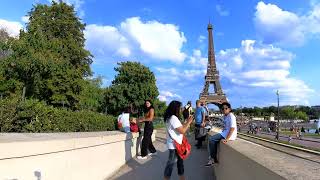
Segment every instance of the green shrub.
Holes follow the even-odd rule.
[[[55,108],[51,106],[46,105],[44,102],[40,102],[36,100],[28,100],[21,102],[17,99],[7,99],[0,101],[0,128],[1,132],[71,132],[94,131],[108,131],[115,130],[116,124],[116,118],[112,116],[101,114],[91,111],[87,110],[77,111],[73,111],[61,108]]]

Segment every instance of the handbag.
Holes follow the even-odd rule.
[[[137,124],[132,122],[130,124],[130,131],[133,132],[138,132],[139,130],[139,128]]]
[[[207,135],[207,129],[203,127],[196,127],[195,129],[196,139],[201,138]]]
[[[170,137],[173,141],[176,149],[176,151],[180,158],[184,160],[190,155],[191,151],[191,146],[188,141],[186,137],[185,136],[184,134],[183,137],[182,142],[180,145],[177,141],[172,138],[168,130],[168,133]]]

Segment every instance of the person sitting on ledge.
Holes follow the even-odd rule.
[[[217,147],[221,139],[222,141],[222,142],[226,144],[229,140],[235,140],[237,136],[237,128],[236,119],[234,115],[231,111],[232,111],[231,106],[229,103],[225,102],[221,104],[221,109],[224,114],[223,120],[224,124],[224,128],[222,132],[209,137],[208,142],[208,150],[210,157],[208,163],[204,166],[208,167],[212,166],[214,163],[218,163],[217,154]]]

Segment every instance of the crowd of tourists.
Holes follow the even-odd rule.
[[[223,117],[224,127],[222,131],[211,136],[207,135],[209,127],[209,111],[205,102],[197,100],[195,109],[193,109],[191,101],[189,101],[183,108],[181,102],[177,101],[171,101],[166,110],[163,118],[166,128],[166,143],[169,154],[167,162],[164,171],[164,179],[170,179],[174,165],[177,164],[178,174],[181,179],[185,179],[184,172],[184,160],[191,154],[191,146],[188,141],[187,136],[190,136],[190,126],[194,124],[194,132],[196,143],[195,145],[196,149],[200,149],[204,144],[206,137],[208,137],[207,149],[209,158],[207,163],[203,165],[206,167],[210,167],[219,161],[217,154],[217,150],[219,142],[226,143],[229,141],[235,140],[237,136],[237,129],[236,118],[232,112],[231,105],[226,102],[219,105],[220,109],[224,115]],[[126,132],[141,132],[137,125],[140,123],[144,123],[143,138],[141,146],[141,154],[137,156],[137,159],[144,160],[151,156],[156,155],[157,151],[152,143],[153,123],[155,115],[155,110],[150,100],[145,100],[145,106],[144,117],[136,119],[134,118],[129,118],[129,111],[125,110],[118,118],[119,126]],[[182,114],[184,118],[180,119],[180,114]]]

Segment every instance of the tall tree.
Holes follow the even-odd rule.
[[[9,78],[11,79],[8,79],[5,71],[7,69],[5,66],[6,62],[6,58],[13,52],[10,49],[10,41],[14,40],[13,39],[9,37],[9,35],[5,29],[0,29],[0,98],[4,97],[5,96],[14,95],[17,93],[21,93],[21,91],[19,91],[22,87],[22,83],[15,79]],[[11,66],[15,64],[7,64]]]
[[[4,57],[8,56],[9,52],[7,48],[7,42],[9,39],[10,38],[9,35],[5,29],[0,28],[0,59],[4,58]]]
[[[102,106],[104,98],[104,91],[102,87],[101,89],[102,81],[102,77],[98,77],[96,78],[90,79],[86,79],[84,86],[84,89],[82,90],[78,106],[78,109],[86,109],[88,110],[101,112],[105,110],[101,108],[103,107]]]
[[[120,113],[124,108],[128,107],[132,107],[133,110],[141,110],[145,100],[149,99],[154,102],[159,94],[158,89],[156,85],[156,80],[154,74],[148,68],[137,62],[123,62],[117,64],[120,65],[114,69],[118,73],[113,81],[111,86],[107,88],[106,92],[105,101],[105,105],[109,113],[116,114]]]
[[[11,54],[4,64],[5,68],[6,80],[15,79],[22,83],[26,89],[26,96],[44,100],[48,103],[58,106],[64,105],[72,108],[76,108],[79,101],[80,95],[84,84],[84,77],[91,75],[90,65],[92,62],[92,55],[84,47],[85,38],[83,32],[85,26],[75,14],[74,7],[62,2],[58,3],[53,1],[51,5],[36,4],[29,13],[29,22],[26,27],[26,31],[21,31],[19,39],[13,40],[10,44]]]

